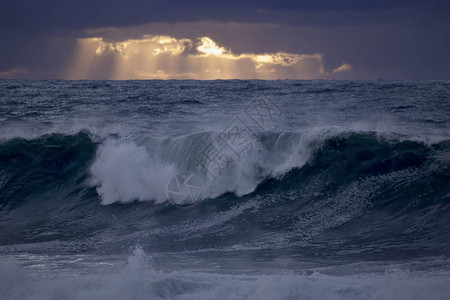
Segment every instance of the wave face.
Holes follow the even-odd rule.
[[[41,299],[58,298],[153,299],[211,299],[220,294],[226,299],[274,299],[311,298],[354,299],[405,298],[433,294],[439,299],[449,299],[448,281],[450,238],[450,141],[450,83],[446,81],[405,82],[401,81],[216,81],[5,81],[0,81],[0,291],[6,298]]]
[[[108,141],[99,147],[96,160],[92,166],[93,184],[98,186],[97,190],[101,196],[103,205],[118,202],[126,203],[136,200],[156,200],[157,204],[165,201],[169,198],[166,192],[167,184],[171,178],[180,173],[191,173],[199,177],[202,190],[199,200],[215,198],[228,192],[234,193],[237,197],[252,193],[260,183],[269,178],[281,178],[292,169],[302,167],[310,158],[314,150],[327,136],[331,136],[336,129],[323,129],[301,134],[291,133],[270,133],[247,136],[242,136],[232,140],[235,145],[245,145],[240,152],[236,153],[234,145],[222,145],[220,138],[220,133],[210,132],[202,132],[160,141],[152,139],[142,139],[138,142],[126,141]]]

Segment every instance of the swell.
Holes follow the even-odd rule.
[[[136,235],[151,237],[152,247],[171,248],[177,241],[183,241],[183,247],[225,247],[239,245],[243,247],[286,247],[311,243],[337,244],[344,245],[349,241],[369,245],[375,240],[402,245],[408,241],[416,242],[423,247],[424,238],[429,245],[447,245],[450,190],[450,140],[428,145],[420,142],[382,137],[372,132],[346,132],[332,127],[300,133],[268,133],[243,137],[232,144],[223,145],[219,133],[206,132],[162,140],[149,138],[136,140],[110,139],[97,143],[87,131],[72,135],[54,134],[31,140],[13,139],[0,144],[0,200],[1,244],[85,238],[112,231],[116,241],[121,234],[125,240]],[[202,180],[202,201],[188,207],[167,205],[167,185],[171,178],[180,172],[191,172]],[[208,173],[202,173],[202,166],[209,163],[210,157],[204,157],[205,146],[212,146],[228,155],[229,160],[215,177]],[[247,143],[246,149],[237,155],[234,146],[241,145],[243,140]]]
[[[87,171],[95,154],[97,146],[86,131],[73,135],[52,134],[35,139],[27,140],[18,138],[0,143],[0,222],[1,244],[8,244],[19,243],[28,240],[69,239],[91,232],[101,221],[92,217],[92,213],[97,205],[93,200],[97,197],[94,189],[84,185],[89,176]]]
[[[237,154],[232,145],[215,144],[220,138],[218,133],[204,132],[162,140],[149,138],[134,140],[108,139],[98,143],[86,130],[74,135],[53,134],[30,140],[18,138],[0,143],[0,210],[9,210],[24,204],[29,204],[36,200],[55,201],[54,197],[38,197],[69,187],[73,189],[65,199],[74,200],[69,196],[82,187],[96,187],[103,204],[144,200],[164,202],[164,194],[161,199],[152,196],[152,192],[133,197],[124,192],[125,198],[114,194],[115,199],[105,199],[100,188],[110,179],[116,185],[113,192],[120,193],[121,181],[138,190],[141,184],[152,186],[152,179],[163,185],[164,181],[157,178],[166,177],[160,172],[168,169],[168,179],[180,172],[191,172],[202,179],[204,184],[229,185],[225,190],[211,191],[212,187],[202,186],[209,194],[204,195],[204,199],[213,199],[230,192],[240,196],[263,190],[266,185],[276,184],[281,191],[293,188],[292,181],[297,178],[303,182],[319,174],[321,182],[332,182],[329,188],[336,189],[363,178],[374,176],[384,176],[401,171],[418,169],[433,165],[438,173],[442,173],[442,177],[429,183],[444,187],[449,158],[450,140],[429,145],[420,142],[382,137],[372,132],[346,132],[328,128],[301,133],[268,133],[244,137],[235,144],[246,142],[244,150]],[[206,169],[216,154],[224,154],[228,160],[214,175],[211,169]],[[150,172],[157,172],[154,177]],[[215,165],[221,162],[213,161]],[[232,178],[240,179],[234,182]],[[63,206],[68,201],[62,201]]]
[[[55,195],[66,188],[71,187],[71,192],[75,191],[86,178],[89,165],[95,154],[97,146],[85,131],[74,135],[54,134],[31,140],[19,138],[0,143],[0,184],[1,210],[13,210],[16,206],[28,204],[38,201],[57,201]],[[66,201],[59,202],[64,205]]]

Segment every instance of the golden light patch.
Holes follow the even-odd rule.
[[[67,72],[67,79],[94,79],[98,78],[107,79],[176,79],[282,79],[286,78],[299,79],[307,79],[323,77],[333,73],[352,70],[350,65],[344,64],[329,73],[325,72],[321,54],[295,54],[282,52],[272,53],[246,53],[236,54],[219,45],[212,39],[208,37],[202,37],[196,40],[186,39],[177,39],[171,36],[155,35],[145,35],[138,39],[130,39],[122,41],[112,41],[97,37],[79,39],[76,54]]]

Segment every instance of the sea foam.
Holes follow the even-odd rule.
[[[253,192],[261,182],[268,178],[280,178],[292,169],[302,167],[326,138],[343,132],[335,126],[330,128],[319,128],[311,131],[300,133],[270,133],[248,136],[240,140],[222,141],[219,133],[210,132],[193,134],[164,140],[145,139],[137,141],[125,140],[107,140],[100,146],[91,169],[92,178],[91,184],[96,187],[104,205],[116,202],[144,201],[149,200],[159,204],[168,200],[167,187],[169,182],[175,175],[185,172],[193,174],[201,180],[201,199],[215,198],[229,191],[239,197]],[[245,142],[245,149],[241,146]]]

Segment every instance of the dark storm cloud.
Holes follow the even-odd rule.
[[[197,48],[201,45],[201,41],[198,37],[195,41],[193,41],[187,40],[189,41],[184,41],[184,49],[182,53],[180,54],[183,56],[194,55],[198,55],[199,53],[198,49]]]
[[[275,10],[285,10],[308,11],[339,11],[346,10],[361,11],[398,8],[399,7],[405,7],[409,8],[427,3],[433,2],[433,1],[413,0],[378,0],[380,1],[354,0],[302,0],[298,1],[286,0],[275,1],[271,0],[262,0],[257,2],[259,7]],[[435,3],[439,2],[441,1],[434,1]]]
[[[190,22],[206,20],[219,21],[254,22],[275,22],[302,25],[312,25],[331,26],[337,24],[346,24],[369,21],[411,17],[431,20],[448,17],[449,1],[437,0],[387,0],[371,1],[363,0],[357,1],[353,0],[306,0],[292,1],[262,0],[258,1],[244,0],[193,0],[189,1],[171,0],[163,0],[141,1],[137,0],[119,1],[104,0],[90,1],[44,0],[40,1],[30,0],[16,0],[14,1],[3,1],[0,5],[0,28],[4,31],[12,30],[31,32],[64,29],[79,29],[112,26],[116,27],[138,25],[153,22]],[[300,18],[298,13],[305,13]]]
[[[46,0],[39,1],[31,0],[2,0],[0,4],[0,73],[3,77],[58,78],[75,50],[76,38],[94,36],[101,28],[112,27],[123,30],[121,39],[138,38],[143,34],[164,34],[180,38],[190,38],[192,42],[184,47],[184,56],[196,54],[198,44],[194,39],[203,36],[209,36],[225,47],[232,49],[234,53],[252,52],[258,53],[284,51],[289,53],[308,54],[320,53],[329,69],[338,68],[343,62],[351,64],[353,78],[450,78],[450,38],[450,0],[301,0],[297,1],[281,0],[198,0],[185,1],[175,0],[142,1],[134,0],[123,1],[111,0],[88,1]],[[272,27],[260,26],[266,23]]]

